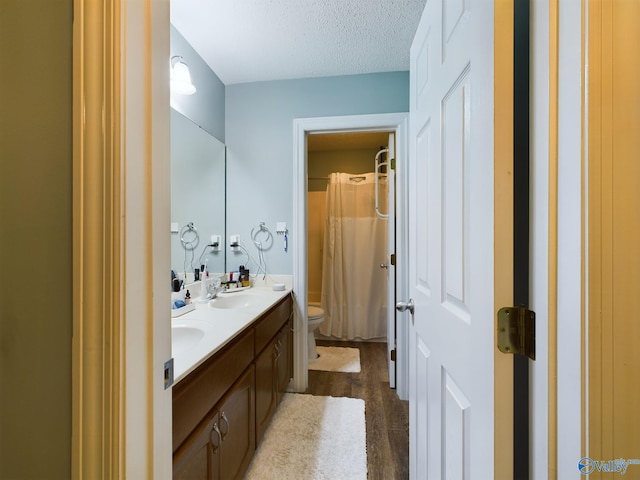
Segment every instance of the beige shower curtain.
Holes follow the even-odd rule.
[[[380,268],[380,263],[386,263],[387,221],[376,216],[375,209],[374,173],[356,175],[344,173],[331,173],[327,190],[327,210],[324,237],[322,288],[321,304],[325,312],[325,319],[319,329],[320,334],[346,340],[387,338],[386,310],[387,280],[386,272]],[[386,204],[386,178],[380,178],[379,194],[380,202]]]

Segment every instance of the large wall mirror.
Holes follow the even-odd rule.
[[[171,268],[183,278],[183,272],[193,274],[195,269],[206,263],[209,271],[215,273],[225,273],[225,198],[226,156],[225,145],[192,121],[172,108],[171,117]],[[219,247],[210,247],[214,235],[219,237]]]

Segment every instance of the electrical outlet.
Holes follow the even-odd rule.
[[[217,235],[213,234],[215,235],[211,235],[211,240],[210,244],[212,245],[212,250],[215,251],[220,251],[221,245],[221,235]]]
[[[230,235],[229,244],[231,250],[235,251],[239,250],[240,236],[241,235]]]

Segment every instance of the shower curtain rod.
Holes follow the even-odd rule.
[[[329,176],[325,177],[308,177],[308,180],[324,181],[328,181],[329,180]],[[354,175],[350,177],[350,180],[359,179],[360,179],[364,180],[366,177],[362,175]],[[379,174],[379,177],[387,177],[387,174]]]

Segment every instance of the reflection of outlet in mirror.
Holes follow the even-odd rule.
[[[220,235],[214,235],[216,234],[212,235],[211,236],[211,242],[210,244],[214,252],[215,251],[220,251],[221,237]]]
[[[171,233],[179,233],[179,226],[178,222],[171,222]]]
[[[240,235],[230,235],[229,242],[230,240],[230,244],[229,245],[232,250],[237,250],[239,249]]]

